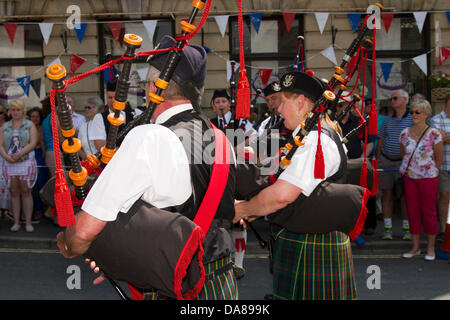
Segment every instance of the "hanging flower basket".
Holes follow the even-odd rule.
[[[443,100],[447,97],[446,96],[450,94],[450,88],[433,88],[432,91],[432,95],[434,100]]]

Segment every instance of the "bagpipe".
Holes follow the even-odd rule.
[[[66,71],[63,65],[52,65],[47,68],[46,75],[52,82],[52,88],[50,93],[52,130],[56,168],[56,177],[48,183],[45,200],[56,208],[59,225],[63,227],[75,225],[74,207],[81,207],[92,183],[92,176],[101,174],[101,169],[105,167],[113,157],[123,139],[134,127],[149,123],[158,104],[164,101],[162,94],[169,85],[187,42],[201,29],[207,18],[212,0],[194,0],[189,18],[180,22],[182,31],[176,38],[176,45],[169,48],[139,52],[135,51],[142,45],[142,38],[133,34],[124,35],[125,53],[119,58],[108,62],[88,72],[66,79]],[[126,215],[120,212],[116,221],[108,223],[84,255],[88,258],[96,261],[121,298],[126,299],[126,295],[114,280],[128,281],[132,294],[136,292],[135,286],[142,289],[157,289],[165,297],[181,299],[194,299],[202,288],[205,281],[205,270],[202,263],[203,251],[203,243],[218,205],[217,197],[210,196],[207,211],[203,202],[193,221],[180,214],[159,209],[138,200]],[[106,117],[111,125],[108,134],[106,144],[97,154],[88,156],[87,161],[81,161],[77,153],[81,148],[81,141],[76,137],[70,107],[66,104],[65,91],[69,85],[95,73],[119,63],[124,62],[118,81],[111,113]],[[155,84],[156,92],[149,93],[149,105],[143,113],[125,126],[119,133],[119,126],[126,121],[120,112],[126,107],[132,62],[135,58],[153,55],[168,52],[168,57]],[[57,117],[62,135],[65,139],[62,144],[62,150],[70,156],[71,168],[67,175],[62,168],[59,145]],[[223,136],[215,130],[216,141],[216,159],[219,164],[225,164],[226,160],[218,159],[226,154],[225,150],[218,150],[218,140],[222,141],[220,149],[228,147]],[[196,15],[205,8],[198,26],[193,25]],[[151,236],[151,240],[142,242],[142,238]],[[219,170],[210,177],[217,179]],[[162,230],[166,230],[159,238],[151,233],[160,235]],[[70,185],[66,180],[66,174],[70,179]]]
[[[324,233],[337,230],[346,233],[353,240],[359,235],[363,227],[367,212],[365,205],[371,193],[365,186],[345,183],[336,183],[327,179],[319,184],[311,194],[307,197],[302,194],[298,199],[283,209],[268,216],[269,221],[295,233]],[[335,91],[336,87],[343,90],[354,72],[349,72],[349,76],[344,78],[344,68],[351,60],[355,53],[363,51],[361,43],[369,27],[367,23],[369,16],[366,16],[363,26],[345,53],[340,66],[335,66],[335,73],[327,84],[327,88],[315,103],[305,121],[301,124],[301,128],[279,152],[278,161],[278,168],[267,177],[261,175],[259,168],[252,166],[241,166],[236,173],[245,177],[250,183],[240,190],[240,197],[244,199],[250,198],[266,187],[275,182],[289,165],[297,149],[305,143],[304,138],[317,127],[319,134],[319,141],[317,146],[314,171],[314,179],[325,179],[325,165],[320,142],[321,122],[321,116],[327,110],[328,104],[336,99]],[[368,126],[376,127],[376,110],[373,102]],[[341,162],[346,160],[346,156],[341,153]],[[383,9],[382,4],[376,4],[379,8]],[[335,140],[339,148],[340,142]],[[312,76],[311,71],[305,71]]]

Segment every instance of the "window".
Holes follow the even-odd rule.
[[[137,51],[143,51],[152,50],[159,42],[163,36],[168,35],[174,36],[174,23],[170,20],[159,20],[156,26],[152,42],[151,43],[144,25],[140,22],[123,22],[119,39],[123,39],[123,36],[127,33],[132,33],[138,35],[143,38],[143,42],[141,46]],[[127,100],[133,108],[139,106],[145,106],[145,77],[145,69],[149,67],[146,61],[147,57],[141,57],[134,60],[130,76],[130,86]],[[121,40],[119,43],[115,40],[111,31],[106,23],[101,23],[98,25],[99,33],[99,63],[102,64],[112,59],[120,57],[125,51],[125,47]],[[105,80],[103,72],[100,77],[100,91],[105,88]],[[114,66],[120,74],[121,63]]]
[[[399,89],[403,89],[411,95],[417,93],[421,93],[430,98],[430,89],[427,83],[427,77],[413,60],[413,58],[430,51],[429,26],[429,21],[428,17],[420,34],[414,17],[410,14],[398,14],[394,18],[387,34],[383,26],[377,31],[376,48],[376,77],[377,81],[376,92],[376,98],[381,108],[390,106],[390,97],[393,90]],[[385,62],[392,63],[392,69],[386,82],[381,68],[380,62]],[[427,57],[427,64],[429,67],[429,54]],[[369,58],[372,55],[369,49]]]
[[[26,97],[24,101],[27,106],[40,106],[39,96],[45,94],[43,85],[41,88],[41,93],[36,94],[30,86],[29,97],[26,96],[22,88],[15,79],[30,74],[30,80],[41,79],[43,72],[43,66],[44,62],[43,55],[43,43],[41,33],[37,23],[31,23],[29,24],[19,24],[12,44],[4,27],[0,27],[0,105],[7,107],[12,100]]]
[[[280,78],[286,72],[291,71],[296,59],[297,49],[297,36],[303,33],[303,15],[297,15],[293,22],[289,33],[286,29],[282,16],[263,18],[260,25],[258,34],[248,17],[244,17],[244,38],[243,36],[246,69],[253,95],[257,89],[262,89],[268,84]],[[238,21],[237,17],[230,18],[230,59],[239,62],[239,36]],[[263,84],[259,72],[260,68],[265,69],[272,69],[272,73],[267,83]],[[258,115],[262,114],[261,109],[265,103],[264,99],[258,97],[257,104]]]

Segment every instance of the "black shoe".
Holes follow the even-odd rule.
[[[245,269],[237,266],[235,265],[233,265],[233,269],[236,279],[238,280],[244,277],[245,273]]]

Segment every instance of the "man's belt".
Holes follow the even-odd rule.
[[[205,266],[205,273],[206,271],[205,279],[205,283],[211,280],[212,280],[217,276],[227,272],[228,271],[232,269],[233,265],[233,263],[231,262],[229,257],[225,257],[215,262],[212,262],[206,265]],[[222,265],[222,266],[215,268],[216,263],[218,265]]]
[[[391,161],[395,161],[393,162],[397,161],[401,161],[402,159],[403,158],[394,159],[390,157],[389,158],[386,154],[382,153],[383,156],[387,159]]]

